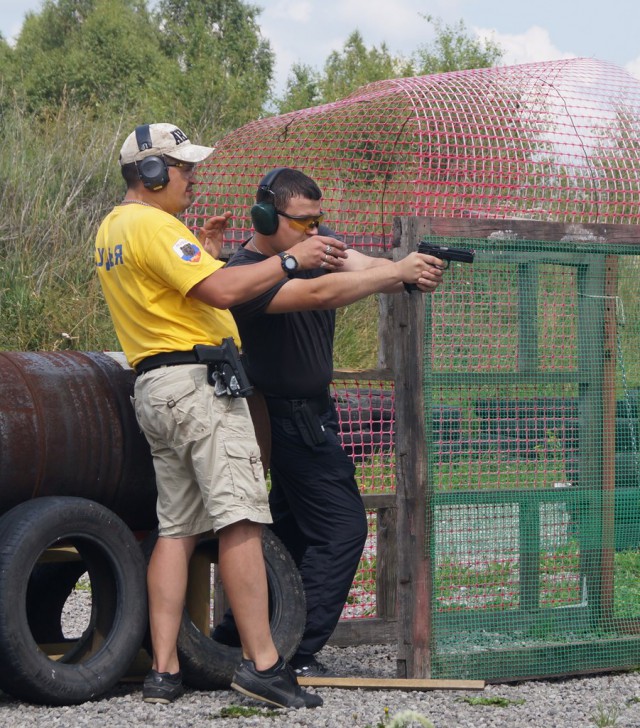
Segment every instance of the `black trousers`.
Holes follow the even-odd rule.
[[[342,448],[338,435],[338,422],[335,410],[332,406],[325,414],[317,415],[325,431],[325,442],[306,445],[294,419],[271,415],[271,489],[269,497],[274,531],[291,553],[301,573],[307,604],[307,620],[302,640],[295,658],[303,659],[319,651],[327,642],[339,620],[358,566],[367,535],[366,513],[355,479],[355,467]]]

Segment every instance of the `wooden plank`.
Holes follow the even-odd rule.
[[[426,308],[429,302],[426,296],[414,294],[397,296],[392,312],[388,342],[393,342],[393,352],[386,352],[396,374],[396,422],[400,423],[396,435],[397,547],[398,571],[397,581],[398,595],[398,644],[397,665],[399,678],[429,678],[431,674],[431,611],[432,607],[431,536],[431,489],[428,482],[427,435],[423,415],[427,406],[423,389],[423,367],[428,356],[423,357],[423,334],[425,327]],[[394,259],[400,259],[417,246],[417,227],[420,220],[415,218],[402,218],[404,224],[400,246],[394,250]]]
[[[377,527],[376,540],[377,544],[376,597],[376,605],[378,617],[384,620],[397,621],[397,510],[395,506],[395,494],[392,508],[379,508],[377,512]]]
[[[392,373],[392,378],[394,378],[395,340],[396,332],[394,323],[396,306],[401,305],[401,296],[397,294],[379,294],[378,299],[378,345],[377,366],[385,369],[389,369]]]
[[[124,682],[137,683],[142,682],[152,666],[152,659],[148,652],[145,649],[141,648],[134,660],[129,667],[124,677],[119,681]]]
[[[562,240],[568,241],[600,243],[604,246],[621,245],[640,246],[640,226],[627,224],[606,224],[550,222],[536,220],[512,219],[482,219],[430,217],[408,218],[394,218],[393,233],[393,245],[399,247],[403,234],[403,228],[409,221],[413,221],[414,232],[412,249],[416,248],[418,239],[427,235],[455,238],[464,238],[487,239],[491,236],[524,240],[546,241],[553,242]]]
[[[72,546],[51,546],[41,553],[40,557],[38,559],[38,563],[78,562],[82,560],[76,548]]]
[[[330,687],[344,689],[402,690],[418,691],[435,690],[484,690],[485,682],[481,680],[418,679],[380,678],[325,677],[298,677],[299,685],[318,687]]]
[[[391,370],[387,368],[377,368],[379,369],[357,370],[342,369],[333,371],[333,380],[370,380],[393,381],[394,376]]]
[[[366,510],[396,509],[396,498],[395,493],[363,493],[361,496]]]
[[[55,643],[39,643],[38,648],[47,655],[48,658],[56,661],[62,658],[69,650],[77,645],[78,640],[71,640],[67,642]]]

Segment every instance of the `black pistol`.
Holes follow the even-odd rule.
[[[446,268],[448,268],[451,261],[465,262],[469,264],[474,262],[475,250],[436,245],[425,241],[420,241],[417,252],[424,254],[432,255],[447,262]],[[416,284],[405,283],[404,286],[408,293],[418,289]]]
[[[233,397],[245,397],[252,394],[253,389],[243,368],[239,353],[233,338],[229,337],[222,340],[221,346],[195,345],[194,350],[197,360],[207,364],[209,384],[214,386],[218,395],[226,393]]]

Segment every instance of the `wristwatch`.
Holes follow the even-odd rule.
[[[290,279],[298,268],[298,263],[297,259],[293,256],[287,253],[282,252],[277,254],[281,261],[281,265],[283,270]]]

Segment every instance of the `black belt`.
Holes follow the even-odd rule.
[[[164,352],[154,355],[145,358],[138,363],[135,368],[136,374],[140,374],[164,366],[172,366],[176,365],[202,363],[197,360],[195,351],[178,351],[174,352]]]
[[[289,399],[265,395],[265,398],[269,412],[277,417],[282,417],[293,418],[295,412],[305,406],[315,414],[321,414],[329,410],[332,404],[332,400],[327,390],[325,393],[316,397],[304,399]]]

